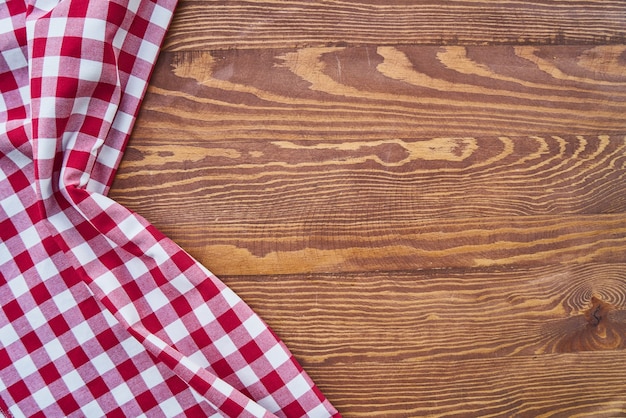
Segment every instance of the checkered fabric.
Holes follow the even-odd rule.
[[[0,2],[0,322],[0,416],[153,417],[193,416],[316,417],[339,416],[279,339],[241,299],[190,256],[143,219],[105,196],[131,130],[176,0],[144,1],[12,0]]]

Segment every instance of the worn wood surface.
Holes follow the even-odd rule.
[[[274,328],[328,397],[345,416],[626,416],[626,6],[622,1],[330,1],[181,1],[110,196],[146,217],[230,285]]]

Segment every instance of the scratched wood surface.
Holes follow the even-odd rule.
[[[205,1],[181,0],[110,196],[144,216],[224,280],[257,311],[284,340],[329,399],[346,417],[469,416],[626,416],[626,22],[626,3],[619,1],[455,1],[419,0]]]

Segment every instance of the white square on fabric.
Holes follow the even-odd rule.
[[[182,295],[195,288],[193,284],[184,274],[180,274],[168,282]]]
[[[2,266],[9,261],[13,259],[11,253],[8,248],[4,242],[0,242],[0,267]]]
[[[91,362],[98,372],[102,375],[115,368],[115,364],[111,360],[107,353],[103,351],[103,353],[92,359],[91,358]]]
[[[151,389],[160,384],[164,382],[164,379],[157,366],[155,365],[141,372],[140,374],[148,389]]]
[[[146,255],[150,256],[156,261],[158,265],[162,265],[169,260],[169,255],[158,242],[146,251]]]
[[[17,194],[13,194],[0,201],[0,205],[5,212],[8,217],[10,218],[19,213],[24,212],[25,209],[22,203]]]
[[[144,40],[141,45],[137,53],[137,57],[147,62],[153,62],[158,54],[159,50],[159,47],[155,45],[148,41]]]
[[[85,265],[98,258],[91,248],[88,242],[83,242],[83,243],[71,249],[71,250],[77,258],[79,262],[83,265]],[[96,279],[100,281],[100,278]]]
[[[100,195],[92,195],[91,198],[95,201],[96,201],[98,205],[102,210],[106,210],[110,207],[114,205],[115,205],[115,201],[106,196]]]
[[[123,307],[119,309],[118,313],[131,325],[133,325],[138,322],[139,322],[140,318],[139,314],[136,308],[133,303],[129,303]]]
[[[234,291],[227,287],[227,288],[222,289],[221,294],[231,308],[236,306],[237,304],[241,302],[240,296],[236,295]]]
[[[197,350],[188,356],[189,360],[198,365],[199,367],[204,368],[210,367],[210,363],[201,350]]]
[[[149,271],[144,262],[137,258],[132,258],[125,261],[124,265],[129,271],[133,278],[138,278],[145,274],[149,272]]]
[[[102,275],[94,280],[94,282],[104,293],[108,295],[112,293],[116,290],[120,288],[122,285],[115,275],[109,271],[107,271]]]
[[[84,188],[88,182],[90,178],[90,174],[86,172],[83,172],[80,177],[80,179],[77,187],[80,188]]]
[[[11,322],[0,328],[0,346],[7,347],[15,342],[19,340],[19,336],[11,324]]]
[[[49,198],[53,195],[52,180],[51,178],[45,178],[38,180],[38,182],[41,195],[41,196],[44,200]]]
[[[121,384],[111,390],[111,394],[115,399],[118,405],[122,406],[134,398],[132,391],[126,383],[122,382]]]
[[[233,391],[233,387],[224,381],[220,379],[217,379],[212,385],[214,389],[215,389],[226,397],[230,396],[230,395]]]
[[[234,372],[241,382],[247,387],[259,382],[259,378],[258,377],[250,366],[246,364],[246,366]]]
[[[34,399],[41,410],[46,408],[55,402],[55,398],[47,386],[45,386],[38,391],[32,394],[33,399]]]
[[[82,35],[83,39],[91,39],[102,42],[105,41],[106,31],[106,20],[86,17],[84,20],[84,27]]]
[[[79,74],[78,76],[80,80],[91,81],[95,82],[100,80],[101,78],[103,66],[102,62],[98,61],[91,60],[85,59],[81,59],[79,66]]]
[[[112,124],[112,128],[117,130],[121,132],[128,132],[132,125],[134,118],[133,116],[126,113],[122,111],[118,111],[114,119]]]
[[[102,120],[103,120],[111,124],[112,124],[118,110],[118,104],[116,103],[109,103],[108,102],[106,111],[102,114]]]
[[[171,20],[172,12],[168,10],[157,4],[153,7],[153,11],[150,20],[151,23],[157,25],[163,29],[167,29]]]
[[[164,306],[169,305],[169,300],[166,295],[162,292],[160,288],[155,288],[147,294],[144,297],[147,302],[150,306],[153,312],[157,311]]]
[[[256,417],[262,417],[266,415],[266,409],[261,406],[258,403],[251,401],[245,406],[245,410],[253,416]]]
[[[24,245],[26,249],[29,249],[36,246],[40,244],[41,240],[36,228],[33,224],[30,227],[18,233],[18,234]]]
[[[39,308],[36,307],[31,310],[25,313],[24,317],[25,316],[33,329],[36,329],[47,323],[47,320]]]
[[[225,357],[237,351],[237,347],[236,346],[228,335],[224,335],[224,336],[214,342],[215,346],[221,354]]]
[[[113,169],[116,167],[118,159],[122,156],[121,152],[114,148],[110,147],[105,144],[103,144],[97,159],[98,163]],[[94,182],[94,179],[90,180]]]
[[[37,153],[36,157],[41,160],[43,159],[47,160],[51,160],[55,157],[57,150],[57,138],[48,138],[42,137],[37,139]],[[53,98],[46,97],[41,99],[42,112],[46,112],[50,110],[51,116],[47,116],[54,118],[55,116],[55,105],[56,103]],[[44,101],[49,102],[48,109],[44,111]]]
[[[60,56],[48,56],[43,59],[42,76],[47,77],[52,77],[50,78],[58,77],[59,73],[60,61]]]
[[[34,265],[41,279],[44,281],[48,280],[48,279],[58,275],[59,273],[56,267],[50,258],[46,258]]]
[[[81,411],[84,417],[98,417],[105,416],[105,413],[100,406],[97,401],[98,400],[94,400],[82,407],[81,406]]]
[[[321,404],[311,410],[307,413],[309,418],[324,418],[328,417],[328,411],[325,405]]]
[[[142,98],[146,86],[146,82],[144,80],[132,75],[131,75],[128,80],[125,91],[125,93],[129,94],[134,97],[138,99]]]
[[[186,368],[190,371],[195,374],[197,374],[201,369],[200,365],[192,361],[189,357],[183,356],[180,361],[180,364]]]
[[[160,350],[162,351],[167,349],[168,345],[161,339],[155,335],[153,334],[148,334],[144,340],[154,345]]]
[[[25,280],[24,276],[20,275],[8,281],[8,285],[16,299],[29,291],[29,287]]]
[[[170,397],[164,401],[160,402],[159,407],[163,413],[167,416],[177,416],[182,415],[184,411],[180,404],[175,397]]]
[[[55,119],[57,115],[56,107],[57,99],[53,97],[43,97],[39,99],[40,105],[39,114],[40,118]],[[54,71],[58,74],[58,67],[55,71],[52,67],[49,71]],[[56,137],[51,139],[56,140]]]
[[[185,325],[181,320],[182,319],[177,319],[177,320],[166,326],[164,329],[169,338],[171,339],[174,344],[178,343],[181,340],[190,335]]]
[[[96,337],[95,336],[91,328],[87,322],[82,322],[73,326],[71,329],[72,334],[73,334],[79,344],[81,345],[90,340]]]
[[[92,97],[78,97],[74,99],[72,110],[72,113],[75,114],[87,115],[89,107],[91,103]],[[63,148],[66,149],[73,148],[75,142],[78,135],[78,132],[69,131],[63,132]]]
[[[146,350],[134,337],[130,337],[120,342],[120,344],[124,350],[127,354],[129,358],[132,358]]]
[[[142,0],[130,0],[127,5],[127,9],[131,12],[136,14],[137,10],[138,11],[141,1]]]
[[[73,229],[73,224],[65,214],[65,213],[61,211],[57,213],[48,217],[49,222],[61,233],[68,230]]]
[[[258,404],[262,406],[266,409],[272,413],[275,413],[281,410],[280,406],[273,397],[272,395],[268,395],[268,396],[258,401]]]
[[[67,289],[62,292],[53,296],[53,300],[56,306],[60,313],[63,313],[72,308],[76,307],[77,303],[74,297],[69,289]]]
[[[65,350],[58,339],[54,338],[43,346],[44,349],[52,361],[54,361],[66,354],[65,353]]]
[[[290,359],[284,348],[280,344],[276,344],[276,345],[266,352],[265,356],[271,364],[273,368],[277,368],[282,365]]]
[[[308,392],[312,388],[302,375],[298,375],[293,379],[290,382],[286,383],[286,386],[296,399],[300,398],[303,395]]]
[[[10,71],[14,72],[19,69],[27,67],[28,63],[24,52],[21,48],[11,48],[13,49],[5,50],[1,51],[0,54],[4,57],[5,61],[8,66]],[[2,26],[2,20],[0,20],[0,26]]]
[[[243,323],[244,328],[245,328],[253,339],[255,338],[266,330],[266,327],[258,316],[253,315],[245,321]]]
[[[79,388],[84,387],[85,383],[79,373],[75,370],[72,370],[62,376],[62,379],[66,385],[70,392],[76,392]]]
[[[30,91],[30,85],[21,86],[18,90],[20,94],[21,99],[23,103],[29,103],[31,94]]]
[[[214,322],[216,318],[214,314],[206,304],[202,304],[194,308],[194,312],[201,326],[206,326]]]
[[[107,186],[104,184],[95,180],[91,177],[85,188],[88,192],[99,194],[100,194],[104,193]]]
[[[121,28],[119,28],[116,33],[113,39],[112,43],[113,47],[117,49],[121,49],[128,34],[129,33],[125,30]]]
[[[15,149],[5,155],[20,169],[22,169],[31,163],[32,163],[32,160],[17,149]]]
[[[37,367],[34,363],[29,355],[26,355],[13,363],[14,368],[15,368],[22,379],[23,379],[29,376],[33,373],[37,371]]]
[[[7,17],[3,18],[0,18],[0,35],[6,34],[9,33],[14,33],[15,29],[11,17]]]
[[[63,37],[66,35],[66,31],[67,23],[68,19],[64,17],[54,17],[49,19],[48,38],[59,37]]]
[[[126,218],[122,221],[118,223],[117,228],[123,233],[125,237],[131,240],[135,237],[142,232],[146,230],[139,221],[135,217],[131,215]],[[144,271],[138,270],[139,275],[140,275],[148,271],[144,263],[142,263]],[[138,269],[138,265],[134,267]],[[138,277],[137,275],[133,277]]]

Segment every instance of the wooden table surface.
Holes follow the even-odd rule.
[[[626,416],[626,54],[626,1],[448,0],[181,0],[123,161],[110,196],[145,217],[214,272],[256,310],[282,338],[332,403],[347,417],[464,416]]]

